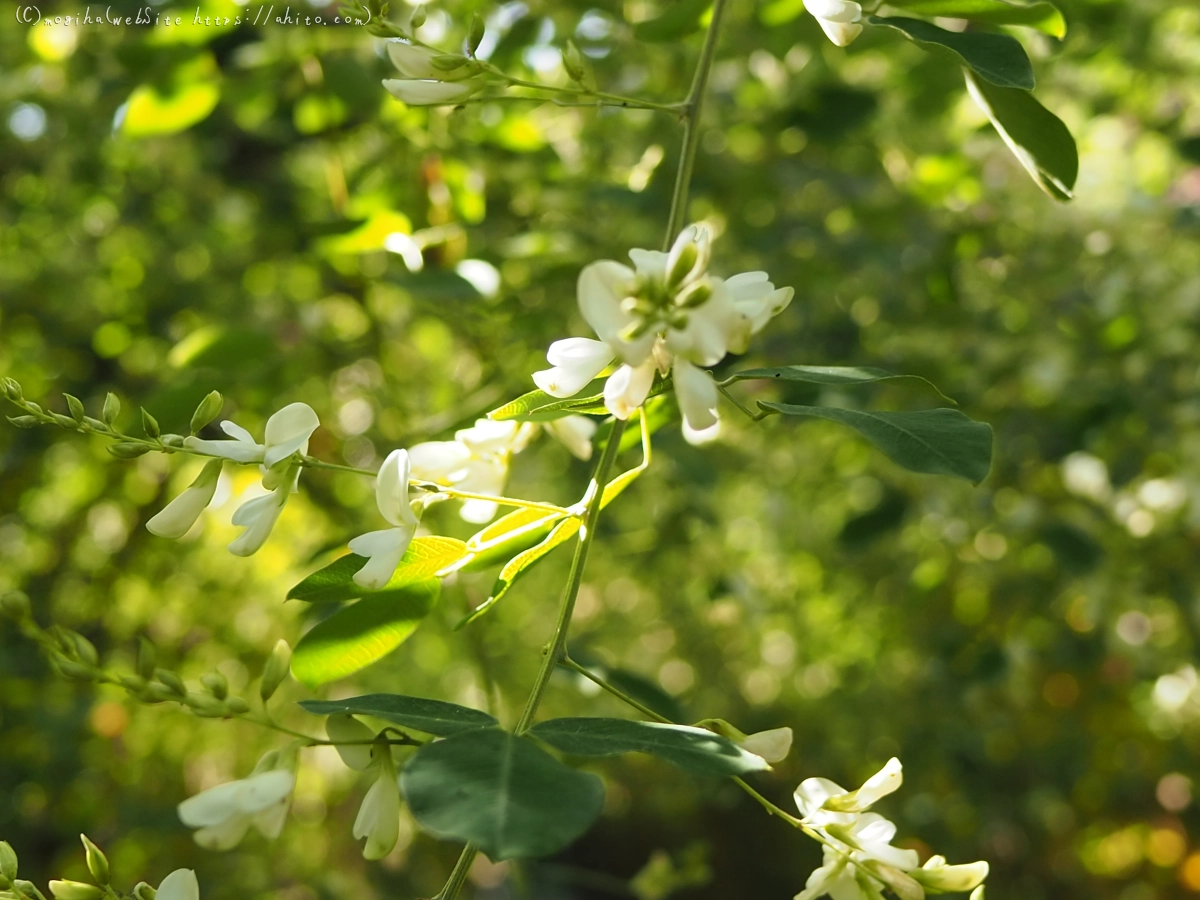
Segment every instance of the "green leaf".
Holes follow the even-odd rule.
[[[898,30],[911,40],[932,52],[951,52],[960,64],[969,67],[989,82],[1004,87],[1032,90],[1036,84],[1031,64],[1021,44],[1010,35],[982,32],[952,32],[921,20],[899,17],[885,17],[871,16],[870,24],[887,26]]]
[[[824,385],[855,385],[890,380],[912,379],[926,384],[941,397],[950,402],[955,402],[945,395],[931,382],[921,376],[894,374],[881,369],[870,367],[836,367],[795,365],[782,367],[750,369],[732,374],[732,378],[739,380],[770,380],[793,381]]]
[[[765,760],[718,734],[697,727],[607,718],[574,717],[548,720],[534,726],[529,732],[562,752],[574,755],[601,757],[631,752],[648,753],[693,773],[718,777],[735,776],[770,768]]]
[[[971,96],[984,111],[1009,148],[1041,188],[1057,200],[1066,201],[1072,198],[1079,165],[1078,152],[1074,139],[1066,125],[1028,93],[990,84],[966,72],[967,87]]]
[[[659,17],[636,24],[634,31],[636,39],[647,42],[666,42],[676,40],[698,30],[703,15],[712,4],[712,0],[673,0],[666,11]]]
[[[340,713],[370,716],[422,732],[442,737],[473,729],[493,727],[499,724],[495,718],[482,711],[439,700],[392,694],[371,694],[338,701],[301,701],[299,705],[309,712],[319,715],[331,715]]]
[[[404,768],[399,781],[409,808],[423,828],[441,837],[474,843],[492,860],[539,857],[555,853],[578,838],[600,814],[605,792],[600,778],[567,767],[526,738],[495,729],[466,731],[421,747]]]
[[[309,576],[290,590],[286,598],[313,603],[339,602],[362,597],[376,598],[439,575],[467,554],[466,544],[456,539],[438,536],[414,538],[395,572],[387,584],[378,591],[368,591],[354,582],[353,577],[366,562],[366,558],[349,553]]]
[[[897,464],[919,473],[957,475],[978,484],[986,477],[990,469],[992,450],[992,430],[990,425],[972,420],[957,410],[937,409],[908,412],[874,412],[827,407],[815,407],[760,401],[759,407],[786,415],[822,418],[852,427]]]
[[[516,581],[531,567],[559,546],[573,538],[579,532],[582,522],[580,518],[573,517],[560,520],[542,541],[514,556],[501,570],[489,598],[458,622],[455,628],[459,629],[474,621],[494,606],[511,588]],[[601,502],[602,510],[644,471],[644,463],[613,478],[605,487]]]
[[[606,378],[599,378],[591,382],[574,397],[563,399],[553,397],[540,390],[531,391],[488,413],[488,418],[497,421],[513,420],[524,422],[545,422],[571,415],[587,415],[608,416],[609,412],[604,404],[603,389]],[[646,398],[653,398],[663,393],[670,385],[670,379],[659,379],[652,387]]]
[[[522,508],[506,515],[485,527],[469,538],[466,545],[467,554],[455,568],[465,571],[476,571],[508,559],[542,541],[563,515],[537,509]]]
[[[377,661],[392,651],[411,635],[436,603],[441,583],[434,578],[400,589],[365,598],[337,612],[311,629],[298,643],[293,654],[291,667],[294,678],[311,688],[347,676]]]
[[[998,0],[889,0],[889,5],[921,16],[958,18],[994,25],[1015,25],[1031,27],[1059,39],[1065,38],[1067,29],[1065,20],[1060,10],[1051,2],[1036,2],[1025,6]]]

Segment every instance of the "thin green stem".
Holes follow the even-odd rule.
[[[684,131],[680,161],[675,182],[663,249],[668,251],[675,237],[682,228],[687,212],[687,201],[700,134],[699,125],[708,81],[715,55],[721,22],[728,0],[716,0],[700,57],[687,98],[682,106]]]
[[[472,865],[479,851],[474,844],[467,844],[460,856],[446,883],[433,900],[454,900],[461,890],[468,876]]]
[[[618,688],[592,672],[571,658],[565,652],[560,664],[564,667],[576,672],[626,704],[637,710],[650,719],[665,724],[674,724],[670,719],[663,716],[646,706]]]
[[[566,95],[590,97],[608,101],[610,105],[628,108],[633,108],[675,113],[680,111],[680,104],[666,104],[583,88],[565,88],[533,82],[511,76],[494,67],[489,65],[488,70],[512,86]]]
[[[583,577],[583,573],[603,504],[604,488],[618,452],[626,424],[624,420],[614,419],[613,427],[588,489],[589,495],[584,520],[561,603],[553,637],[546,650],[542,665],[514,732],[523,734],[530,726],[555,668],[563,657],[567,634]]]

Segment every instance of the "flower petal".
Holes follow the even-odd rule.
[[[335,743],[335,749],[342,760],[349,768],[359,771],[366,771],[372,763],[372,745],[359,742],[369,742],[375,738],[375,732],[353,716],[346,714],[335,714],[327,717],[325,725],[328,738]]]
[[[407,451],[401,449],[394,451],[386,458],[377,475],[376,492],[377,506],[382,516],[392,525],[414,527],[418,524],[418,520],[409,503],[409,481],[411,477],[411,464]]]
[[[626,266],[611,260],[603,260],[588,265],[581,271],[577,286],[577,300],[582,315],[598,336],[626,362],[632,365],[639,365],[651,351],[656,335],[652,330],[632,341],[623,339],[620,334],[636,320],[622,309],[622,302],[635,286],[636,274]]]
[[[455,439],[469,450],[473,456],[501,453],[511,450],[520,429],[520,424],[515,421],[497,421],[479,418],[471,428],[456,431]]]
[[[206,464],[203,470],[190,486],[147,522],[146,529],[157,536],[173,539],[182,538],[191,528],[210,503],[216,491],[222,464],[218,459]]]
[[[241,789],[241,782],[235,781],[213,787],[183,801],[177,807],[177,812],[182,823],[189,828],[199,828],[219,825],[239,813],[238,796]]]
[[[250,817],[245,815],[237,815],[220,824],[199,829],[194,835],[195,842],[203,848],[216,851],[225,851],[231,849],[239,843],[245,835],[249,828],[251,823]]]
[[[483,81],[471,80],[456,82],[432,80],[387,79],[382,82],[385,89],[397,99],[411,106],[453,104],[468,98],[483,88]]]
[[[394,847],[399,837],[399,817],[400,799],[397,781],[390,768],[385,766],[365,797],[353,827],[353,835],[357,840],[366,836],[367,842],[363,852],[364,858],[371,860],[379,859],[387,855]]]
[[[573,455],[582,460],[589,460],[593,452],[592,438],[597,430],[596,422],[584,415],[570,415],[544,423],[545,429],[565,446]]]
[[[297,402],[283,407],[268,419],[265,428],[265,452],[263,462],[268,469],[298,451],[302,453],[306,452],[309,439],[320,423],[315,411],[305,403]]]
[[[605,405],[616,418],[624,420],[629,418],[645,401],[653,385],[656,370],[656,366],[653,359],[648,359],[636,367],[627,364],[622,366],[607,379],[604,390]]]
[[[718,401],[717,387],[709,374],[685,360],[677,359],[673,368],[674,387],[677,399],[687,425],[694,431],[700,432],[711,427],[717,423],[716,409]]]
[[[447,485],[458,479],[471,456],[471,450],[457,441],[438,441],[420,443],[408,449],[412,478]]]
[[[789,726],[755,733],[750,735],[741,743],[743,748],[763,758],[768,762],[780,762],[788,756],[793,740],[793,731]]]
[[[573,338],[555,342],[550,347],[546,358],[554,367],[534,373],[533,379],[539,388],[552,396],[562,398],[573,396],[600,374],[613,361],[614,353],[606,343],[584,338]]]
[[[392,577],[409,546],[415,533],[415,525],[389,529],[382,531],[369,533],[351,541],[350,548],[354,553],[367,556],[369,561],[352,577],[355,583],[370,590],[378,590],[384,587]]]
[[[284,769],[275,769],[249,777],[238,784],[241,786],[237,796],[238,807],[241,812],[253,814],[264,810],[287,797],[295,787],[295,777],[292,772]]]
[[[184,446],[195,452],[215,457],[227,459],[241,463],[262,462],[264,455],[264,446],[255,443],[238,440],[204,440],[190,435],[184,441]]]
[[[290,490],[289,486],[281,486],[270,494],[244,502],[235,512],[232,521],[235,526],[245,526],[245,531],[228,546],[229,551],[237,556],[250,556],[259,550],[268,538],[285,505]]]
[[[166,876],[157,888],[156,900],[199,900],[199,887],[197,878],[194,871],[189,869],[177,869]]]

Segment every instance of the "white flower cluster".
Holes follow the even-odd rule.
[[[983,900],[982,884],[988,873],[988,864],[982,861],[964,865],[947,865],[943,856],[932,856],[922,868],[916,851],[892,846],[897,826],[879,814],[867,812],[874,803],[898,789],[902,782],[902,765],[895,757],[854,792],[823,778],[805,779],[793,794],[804,824],[819,834],[824,844],[823,866],[814,871],[795,900],[814,900],[827,894],[835,900],[882,900],[885,888],[903,900],[924,900],[926,894],[973,891],[970,900]]]
[[[387,41],[387,48],[390,59],[404,78],[383,80],[384,89],[409,106],[454,104],[469,98],[480,91],[487,83],[477,67],[465,57],[437,53],[433,50],[398,39]]]
[[[221,429],[234,440],[217,441],[188,437],[183,444],[191,451],[214,458],[190,486],[147,523],[148,530],[157,535],[169,538],[183,537],[211,502],[215,493],[223,460],[261,464],[263,486],[270,493],[245,501],[233,515],[233,524],[245,530],[229,546],[229,551],[238,556],[248,556],[258,551],[268,538],[290,495],[297,490],[300,468],[296,455],[306,454],[310,437],[319,425],[317,414],[305,403],[293,403],[276,412],[267,420],[263,443],[258,443],[248,431],[228,420],[221,422]]]
[[[604,404],[615,417],[626,420],[649,397],[656,375],[672,375],[675,394],[684,419],[684,437],[697,444],[716,436],[718,388],[703,367],[715,365],[729,352],[743,353],[752,337],[789,304],[794,294],[791,288],[776,289],[764,272],[742,273],[726,280],[707,273],[712,237],[707,225],[695,224],[687,227],[677,238],[669,253],[639,249],[629,251],[633,269],[617,261],[601,260],[585,267],[578,278],[577,299],[581,313],[600,339],[574,338],[554,342],[546,355],[552,368],[534,373],[534,381],[544,392],[560,399],[574,396],[618,359],[621,365],[605,380]]]

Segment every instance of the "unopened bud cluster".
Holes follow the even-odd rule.
[[[54,900],[98,900],[118,896],[110,886],[110,868],[108,859],[101,849],[85,835],[81,835],[87,868],[94,883],[65,880],[51,880],[48,886]],[[130,892],[136,900],[199,900],[199,887],[195,874],[192,870],[179,869],[167,875],[156,889],[142,881]],[[9,842],[0,841],[0,900],[48,900],[32,882],[18,878],[18,857]]]

